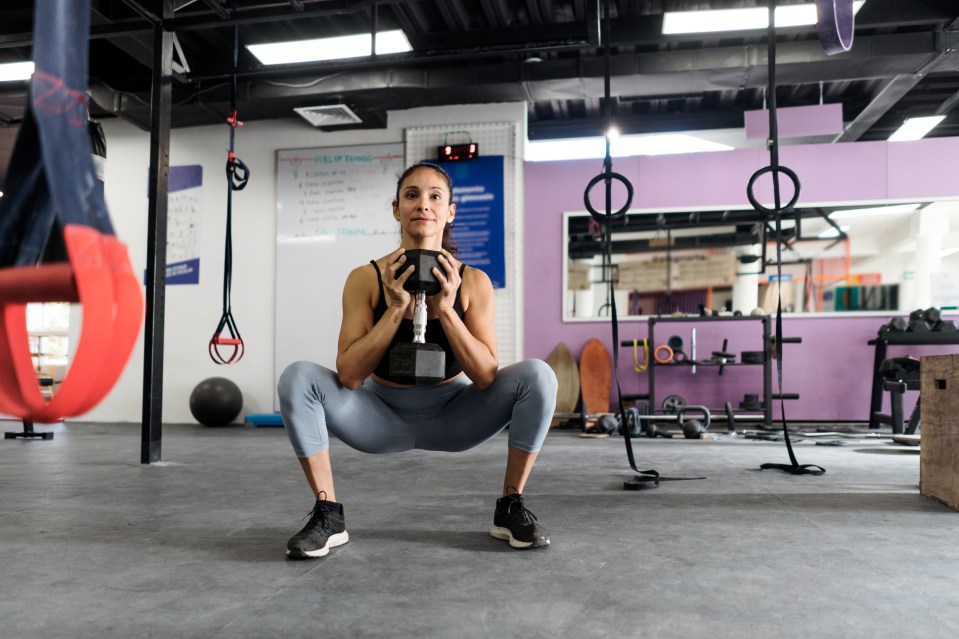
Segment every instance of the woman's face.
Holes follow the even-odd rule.
[[[405,237],[417,240],[425,240],[436,237],[435,244],[441,242],[444,229],[447,223],[451,222],[455,213],[455,204],[450,203],[450,190],[443,176],[436,171],[429,168],[420,168],[408,175],[400,185],[398,199],[393,206],[394,217],[400,222]]]

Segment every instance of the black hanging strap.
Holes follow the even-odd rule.
[[[799,464],[793,450],[787,424],[782,388],[782,295],[781,291],[782,273],[782,214],[792,209],[798,199],[800,191],[800,181],[795,172],[779,164],[778,147],[778,131],[776,93],[776,85],[775,0],[769,0],[768,7],[769,21],[767,37],[768,43],[768,85],[769,139],[770,165],[759,170],[751,176],[747,188],[747,196],[753,207],[765,217],[771,215],[775,218],[776,239],[777,281],[779,285],[775,334],[775,355],[777,363],[777,381],[779,390],[783,425],[783,432],[789,458],[790,464],[768,463],[761,464],[760,469],[776,469],[796,475],[823,475],[826,471],[821,466],[810,464]],[[771,173],[774,196],[774,207],[770,209],[760,204],[753,192],[756,180],[765,173]],[[782,207],[779,179],[779,173],[785,174],[793,184],[794,194],[786,205]]]
[[[231,307],[232,256],[232,191],[239,191],[246,187],[250,177],[250,170],[235,154],[235,129],[243,124],[238,118],[236,104],[236,90],[237,82],[235,74],[232,79],[231,107],[227,122],[230,126],[229,150],[226,165],[227,189],[227,206],[224,263],[223,304],[222,315],[208,346],[210,357],[218,364],[230,364],[240,361],[244,353],[244,344],[233,317]],[[233,64],[236,69],[239,46],[238,27],[234,26]],[[221,346],[233,347],[233,352],[227,356],[219,351]],[[228,336],[222,335],[225,330]]]
[[[639,474],[624,483],[624,489],[633,491],[656,488],[662,481],[675,481],[701,479],[706,477],[673,478],[660,476],[659,472],[653,469],[641,470],[636,466],[629,429],[626,424],[626,419],[618,373],[618,348],[619,344],[617,312],[613,288],[612,265],[612,226],[614,221],[624,218],[632,202],[634,191],[633,186],[625,176],[612,171],[612,164],[609,133],[611,123],[610,72],[610,19],[609,0],[605,0],[603,33],[605,69],[605,91],[604,110],[606,137],[606,150],[603,171],[589,182],[584,193],[584,203],[591,216],[601,225],[605,249],[604,264],[608,267],[607,278],[609,306],[611,312],[613,367],[613,373],[616,384],[618,408],[630,467]],[[605,212],[601,213],[594,208],[590,201],[589,194],[593,187],[601,181],[605,183]],[[626,190],[626,200],[622,207],[614,213],[612,209],[612,184],[614,180],[622,183]]]

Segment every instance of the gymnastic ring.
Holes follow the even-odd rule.
[[[774,170],[772,166],[767,166],[755,172],[749,180],[747,187],[747,197],[752,206],[758,211],[768,214],[776,214],[792,208],[798,200],[800,193],[800,182],[796,173],[787,167],[781,166]],[[775,171],[782,172],[792,181],[794,188],[794,192],[793,196],[786,206],[776,209],[772,209],[765,207],[758,202],[753,193],[755,181],[764,174]],[[774,175],[774,180],[779,178]]]
[[[672,361],[675,363],[682,363],[687,362],[688,358],[685,352],[681,350],[673,351],[673,356]]]
[[[587,210],[593,217],[599,221],[618,219],[624,217],[631,204],[633,197],[633,187],[629,180],[619,173],[611,172],[604,172],[594,177],[588,184],[584,192],[584,203]],[[627,191],[626,203],[619,210],[614,213],[601,213],[592,206],[589,196],[591,189],[599,182],[608,179],[614,179],[622,182]]]
[[[849,51],[853,46],[855,18],[854,13],[853,0],[815,0],[818,18],[817,23],[817,30],[822,48],[827,55],[831,55]]]
[[[670,346],[666,344],[662,344],[654,349],[654,358],[657,363],[662,364],[666,364],[670,363],[673,359],[674,353]],[[659,352],[665,350],[667,354],[666,356],[661,356]]]
[[[682,350],[684,346],[684,342],[682,337],[677,335],[673,335],[668,338],[667,343],[673,350],[674,354],[678,351]]]

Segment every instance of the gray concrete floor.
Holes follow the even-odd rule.
[[[45,637],[150,638],[325,637],[788,637],[953,637],[959,635],[959,544],[955,543],[959,514],[918,494],[919,454],[879,441],[854,441],[842,449],[798,444],[799,461],[826,466],[825,477],[798,477],[757,469],[760,463],[786,461],[783,444],[728,438],[717,441],[639,440],[640,464],[673,476],[706,475],[708,480],[668,483],[653,491],[625,492],[620,487],[629,476],[622,439],[582,439],[569,432],[552,432],[527,490],[527,504],[551,533],[552,547],[541,551],[515,551],[487,534],[505,460],[506,435],[462,455],[418,452],[372,457],[332,443],[338,495],[345,506],[351,542],[316,562],[286,561],[283,549],[313,502],[282,430],[170,425],[164,430],[163,465],[139,465],[139,425],[75,424],[54,427],[54,441],[0,441],[0,638]]]

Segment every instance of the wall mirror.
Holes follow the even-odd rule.
[[[612,223],[612,255],[606,258],[601,225],[586,212],[564,213],[563,319],[567,321],[594,320],[611,314],[607,281],[612,277],[619,317],[699,313],[701,309],[748,314],[756,308],[774,312],[778,293],[782,292],[784,313],[890,313],[934,306],[948,308],[959,303],[959,200],[902,202],[861,202],[797,207],[780,220],[784,240],[781,279],[776,274],[775,218],[764,218],[753,209],[635,210]]]

